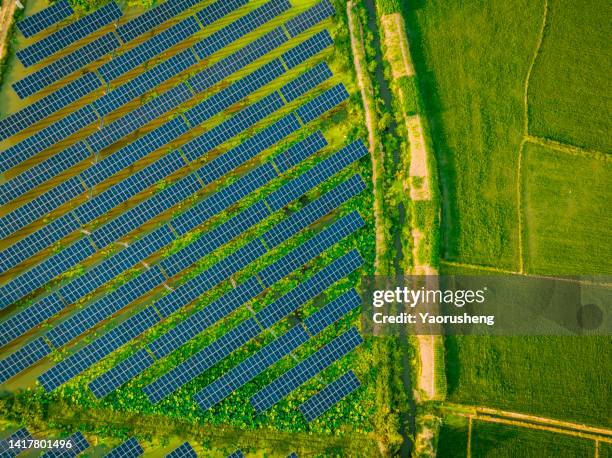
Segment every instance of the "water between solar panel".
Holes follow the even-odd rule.
[[[17,26],[21,32],[26,37],[30,37],[57,23],[73,14],[73,10],[67,0],[60,0],[60,1],[18,22]]]
[[[314,395],[301,405],[300,409],[308,422],[312,421],[330,409],[334,405],[354,391],[360,386],[358,379],[352,371],[349,371],[331,383],[322,390]]]

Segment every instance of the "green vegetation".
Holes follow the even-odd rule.
[[[612,4],[608,2],[597,2],[586,0],[548,0],[547,23],[542,45],[535,64],[529,88],[529,129],[531,134],[590,149],[612,153],[612,103],[609,97],[611,88],[610,75],[612,71],[612,50],[609,45],[609,19],[612,15]]]
[[[460,416],[447,415],[443,417],[440,427],[438,439],[437,456],[440,458],[454,458],[465,457],[467,454],[468,430],[468,419]]]
[[[523,161],[523,206],[525,226],[524,233],[526,268],[528,272],[544,274],[612,274],[612,247],[610,243],[610,229],[612,225],[612,215],[609,210],[609,199],[612,186],[612,160],[600,157],[589,157],[558,152],[537,144],[526,143]]]
[[[594,441],[571,436],[544,431],[485,422],[475,421],[473,425],[472,438],[471,456],[475,458],[484,457],[513,458],[520,457],[561,458],[565,457],[570,458],[592,457],[594,453]]]

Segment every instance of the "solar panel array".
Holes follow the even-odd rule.
[[[70,441],[72,447],[68,448],[54,449],[50,450],[41,456],[51,458],[51,457],[58,458],[70,458],[78,456],[82,452],[89,448],[90,445],[83,435],[79,431],[65,439],[66,441]]]
[[[143,449],[135,438],[131,438],[126,441],[112,450],[111,452],[105,455],[105,457],[110,458],[135,458],[143,455],[144,451]]]
[[[240,449],[239,449],[228,455],[228,457],[226,458],[244,458],[244,455]]]
[[[64,304],[57,295],[53,294],[46,297],[37,303],[36,307],[26,309],[16,314],[4,321],[0,323],[0,346],[5,345],[17,337],[24,334],[34,327],[42,323],[59,312],[64,308]]]
[[[325,62],[322,62],[307,71],[298,78],[286,85],[280,90],[287,102],[290,102],[298,98],[308,92],[308,91],[324,81],[332,77],[332,73],[328,66]]]
[[[26,428],[21,428],[13,433],[8,437],[0,442],[0,457],[5,458],[10,458],[18,456],[22,451],[22,449],[18,447],[11,448],[9,442],[10,441],[29,440],[33,438]]]
[[[287,66],[291,69],[295,67],[305,60],[317,54],[327,48],[333,45],[333,39],[327,30],[323,30],[309,38],[294,48],[284,53],[282,57]]]
[[[74,12],[67,0],[61,0],[56,3],[18,22],[17,26],[21,32],[26,37],[30,37],[44,30],[70,16]]]
[[[168,458],[197,458],[197,455],[194,450],[192,446],[187,442],[185,442],[179,447],[167,455],[165,456]]]
[[[300,406],[300,410],[303,414],[308,422],[310,422],[317,418],[330,409],[334,405],[354,391],[360,386],[358,379],[352,371],[347,372],[310,398]]]
[[[286,27],[291,37],[294,37],[305,31],[321,21],[334,15],[335,11],[333,6],[329,0],[323,0],[311,8],[291,19],[286,23]]]

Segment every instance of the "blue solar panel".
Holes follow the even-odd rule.
[[[109,33],[70,53],[63,56],[41,69],[29,74],[24,78],[11,85],[19,97],[23,99],[39,91],[48,86],[53,84],[76,71],[81,70],[88,65],[120,47],[120,42],[113,33]]]
[[[207,410],[217,404],[228,396],[234,391],[241,387],[305,342],[309,338],[303,327],[298,325],[257,352],[220,377],[195,395],[194,399],[203,410]]]
[[[286,0],[276,0],[267,3],[252,11],[236,20],[226,27],[214,33],[196,44],[193,48],[200,59],[205,59],[226,46],[242,37],[284,12],[291,8],[291,4]],[[198,13],[198,18],[205,17],[205,11]]]
[[[144,451],[143,449],[135,438],[131,438],[115,448],[109,453],[104,456],[107,458],[135,458],[143,455]]]
[[[296,452],[292,452],[287,458],[298,458],[298,456]]]
[[[207,185],[212,183],[233,169],[238,167],[254,157],[261,152],[270,147],[285,137],[298,130],[301,126],[293,114],[289,114],[283,118],[251,137],[236,147],[218,156],[214,159],[200,168],[197,172],[203,182]]]
[[[298,196],[317,185],[325,181],[358,159],[367,155],[368,151],[360,139],[344,148],[315,166],[297,178],[284,185],[265,199],[270,208],[275,211],[283,207]]]
[[[299,45],[283,54],[282,57],[285,62],[290,69],[295,67],[309,58],[317,54],[326,48],[333,45],[333,39],[327,30],[324,30],[314,35]]]
[[[278,27],[263,36],[255,40],[229,56],[221,60],[197,74],[189,80],[189,83],[196,93],[203,92],[226,78],[233,73],[244,68],[248,64],[263,56],[287,41],[288,39],[282,28]]]
[[[7,319],[0,324],[0,346],[3,346],[37,326],[63,309],[65,305],[56,294],[52,294]]]
[[[79,228],[81,224],[69,213],[59,218],[48,224],[39,230],[22,239],[11,246],[3,250],[0,260],[0,265],[3,272],[13,267],[37,253],[69,233]],[[1,303],[0,309],[6,307],[7,303]]]
[[[157,86],[197,63],[197,60],[190,48],[173,56],[169,59],[129,80],[129,81],[114,89],[94,102],[93,104],[97,112],[102,116],[106,115]]]
[[[0,383],[4,383],[15,375],[29,367],[32,364],[51,353],[51,349],[46,343],[43,338],[38,338],[21,347],[17,351],[0,361]]]
[[[105,246],[115,240],[139,227],[147,221],[185,199],[201,189],[201,184],[194,174],[187,176],[150,198],[140,203],[131,209],[105,224],[93,233],[92,237],[98,246]]]
[[[283,102],[278,94],[275,92],[242,110],[237,114],[183,146],[182,149],[189,161],[193,161],[197,159],[207,152],[255,124],[283,106]]]
[[[33,439],[29,431],[25,428],[21,428],[13,433],[8,437],[0,442],[0,458],[12,458],[18,456],[21,452],[26,450],[27,447],[21,448],[18,443],[12,449],[9,441],[19,441],[23,440],[27,441]]]
[[[95,133],[87,137],[86,141],[94,152],[98,152],[118,141],[123,137],[139,128],[190,99],[193,94],[185,84],[181,84],[167,91],[148,102],[144,105],[123,116]]]
[[[71,448],[52,449],[41,456],[44,458],[72,458],[78,456],[82,452],[89,448],[89,444],[83,435],[79,431],[65,439],[71,442]]]
[[[46,259],[41,263],[15,278],[0,288],[0,295],[2,302],[14,302],[23,297],[36,290],[60,274],[66,271],[79,262],[94,254],[95,251],[89,240],[84,238]]]
[[[214,229],[202,235],[194,242],[184,249],[170,256],[162,261],[161,265],[166,273],[171,277],[198,261],[201,258],[257,224],[270,215],[270,212],[263,203],[260,201]]]
[[[345,237],[363,226],[364,222],[356,211],[336,221],[332,225],[286,255],[278,261],[262,270],[258,275],[265,287],[268,287],[310,259],[321,253]]]
[[[52,210],[85,192],[85,188],[77,177],[73,177],[32,200],[6,215],[0,219],[0,237],[6,237],[14,233],[52,211]]]
[[[47,337],[54,346],[59,347],[67,343],[87,330],[106,319],[158,285],[162,284],[165,278],[161,272],[157,267],[154,267],[129,281],[115,290],[102,297],[92,304],[76,313],[66,320],[56,326],[47,333]]]
[[[361,177],[355,175],[321,197],[305,207],[305,211],[296,213],[292,215],[270,230],[262,236],[268,246],[272,248],[278,245],[281,241],[286,239],[284,232],[291,232],[293,227],[311,224],[349,199],[360,193],[365,189],[365,185]]]
[[[23,109],[0,120],[0,141],[1,141],[29,127],[86,95],[96,89],[103,85],[95,73],[87,73],[52,93],[40,99]]]
[[[94,291],[107,282],[170,243],[176,238],[167,226],[163,226],[120,251],[89,270],[79,277],[72,280],[60,288],[59,293],[66,302],[70,304],[74,303],[81,298]]]
[[[281,173],[285,172],[320,150],[326,146],[327,146],[327,142],[320,131],[308,136],[307,138],[292,146],[285,151],[276,156],[273,161],[276,166]]]
[[[286,72],[280,60],[275,59],[252,73],[215,94],[184,113],[187,119],[192,126],[199,125],[216,114],[228,108],[243,98],[269,83]]]
[[[0,173],[4,172],[32,157],[38,153],[73,134],[82,128],[94,122],[98,119],[93,109],[89,106],[85,106],[62,119],[52,124],[33,135],[9,148],[2,153],[2,159],[0,163]]]
[[[197,458],[197,455],[189,443],[186,442],[166,456],[168,458]]]
[[[67,0],[60,0],[60,1],[18,22],[17,26],[21,32],[26,37],[30,37],[51,26],[59,22],[73,14],[73,10]]]
[[[33,189],[71,167],[84,160],[91,154],[83,142],[79,142],[55,155],[43,161],[0,186],[0,205],[3,205]]]
[[[214,215],[228,208],[255,190],[263,186],[278,175],[270,164],[265,164],[251,171],[231,184],[203,200],[190,209],[173,219],[171,225],[179,235],[183,235],[201,224]]]
[[[347,314],[352,310],[360,306],[362,302],[360,297],[356,291],[352,289],[342,295],[304,320],[304,325],[312,335],[316,335],[324,329]]]
[[[260,328],[255,320],[251,318],[237,326],[209,345],[202,350],[196,353],[164,375],[142,389],[152,403],[156,403],[169,395],[194,378],[198,376],[217,363],[261,332]]]
[[[80,349],[39,376],[38,380],[46,391],[52,391],[84,371],[123,345],[127,343],[160,321],[160,317],[153,308],[149,307],[131,317],[91,343]]]
[[[284,317],[293,312],[298,308],[300,304],[315,297],[337,281],[346,276],[361,266],[363,261],[355,249],[342,257],[335,260],[320,271],[257,313],[256,317],[260,324],[266,328],[268,328]]]
[[[144,348],[132,355],[115,366],[109,371],[90,382],[88,386],[97,399],[101,399],[134,377],[139,373],[152,365],[155,361]]]
[[[194,17],[189,17],[141,44],[133,48],[101,66],[98,70],[100,74],[106,82],[110,82],[131,69],[148,61],[155,56],[169,49],[194,34],[201,29]]]
[[[329,0],[323,0],[314,6],[288,21],[285,25],[291,37],[295,37],[306,30],[325,19],[334,15],[335,11],[333,6]]]
[[[311,101],[297,109],[297,113],[304,123],[308,123],[322,115],[342,102],[348,99],[349,95],[342,83],[339,84],[321,94]]]
[[[272,382],[253,396],[250,401],[258,413],[264,412],[301,385],[354,349],[363,342],[359,332],[354,328],[351,329],[339,336]]]
[[[244,456],[241,450],[238,449],[229,455],[228,456],[227,458],[244,458]]]
[[[351,370],[334,381],[319,392],[310,398],[299,407],[308,422],[312,421],[330,409],[334,405],[354,391],[360,386],[358,379]]]
[[[76,43],[100,28],[120,18],[122,14],[118,6],[113,1],[111,3],[53,33],[16,53],[20,61],[27,67],[32,65],[50,56],[56,52],[67,47],[73,43]]]
[[[178,117],[150,132],[85,170],[80,175],[87,187],[91,188],[107,179],[119,171],[129,166],[150,153],[159,149],[177,138],[181,135],[187,132],[188,128],[182,117]]]
[[[281,92],[287,101],[290,102],[300,97],[324,81],[332,77],[332,72],[324,61],[313,67],[308,70],[293,81],[287,84],[280,89]]]

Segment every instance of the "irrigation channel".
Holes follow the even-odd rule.
[[[401,450],[401,457],[407,458],[411,456],[414,435],[416,428],[415,424],[416,408],[413,397],[412,384],[410,373],[410,351],[403,326],[399,338],[400,342],[402,366],[402,380],[408,403],[408,411],[403,409],[400,413],[401,433],[404,440]],[[373,0],[363,0],[368,14],[368,29],[374,34],[374,48],[376,52],[376,77],[380,95],[387,111],[393,114],[392,95],[388,82],[384,76],[383,60],[381,50],[380,33],[376,17],[376,9]],[[404,274],[402,266],[404,256],[402,248],[402,229],[406,221],[406,213],[404,205],[401,201],[396,208],[398,216],[393,235],[393,245],[394,249],[393,266],[397,280],[402,279]],[[393,153],[392,174],[394,177],[400,165],[400,154],[399,147],[395,147]],[[388,127],[382,135],[397,138],[397,125],[393,116]]]

